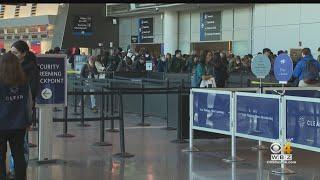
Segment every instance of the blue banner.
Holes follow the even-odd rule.
[[[194,92],[193,103],[193,126],[195,126],[220,130],[226,131],[230,131],[230,95],[224,94],[206,93],[198,92]]]
[[[292,143],[294,143],[320,148],[320,112],[320,103],[296,101],[292,100],[287,100],[287,139],[290,139]]]
[[[258,97],[253,97],[237,95],[237,110],[236,108],[237,114],[237,133],[239,133],[247,135],[251,135],[264,138],[279,139],[279,99],[275,99]]]
[[[65,104],[66,102],[66,73],[65,60],[65,56],[54,56],[50,55],[52,56],[38,56],[37,59],[37,63],[40,68],[40,94],[38,95],[36,100],[37,104],[42,105],[55,105],[60,104],[58,105]]]

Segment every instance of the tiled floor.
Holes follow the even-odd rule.
[[[152,127],[141,128],[135,126],[139,121],[139,116],[132,114],[125,114],[125,120],[126,128],[125,132],[126,148],[127,152],[134,154],[133,158],[122,160],[112,158],[112,155],[120,151],[119,144],[119,133],[106,133],[106,140],[114,145],[107,147],[102,147],[92,146],[93,143],[99,140],[99,122],[88,122],[93,126],[84,128],[76,126],[79,123],[69,123],[69,133],[76,135],[74,138],[61,138],[53,137],[53,157],[66,162],[49,165],[38,165],[32,161],[29,163],[28,172],[28,180],[140,180],[183,180],[187,179],[198,180],[270,180],[320,180],[320,154],[303,150],[294,149],[294,157],[298,164],[288,167],[297,172],[297,174],[290,176],[278,176],[271,174],[271,171],[280,165],[268,165],[266,162],[270,156],[269,150],[260,152],[252,151],[248,148],[258,143],[254,141],[242,139],[237,139],[237,150],[238,156],[245,159],[245,161],[231,164],[223,162],[222,159],[229,156],[230,152],[230,139],[202,140],[195,140],[194,144],[202,151],[200,152],[187,153],[180,151],[188,146],[188,144],[176,144],[169,142],[176,138],[176,131],[167,131],[159,129],[165,125],[164,120],[156,117],[147,117],[146,121],[152,124]],[[62,123],[55,123],[54,132],[59,135],[62,131]],[[31,158],[37,158],[37,148],[31,149]],[[36,141],[36,134],[32,131],[29,136],[32,142]],[[270,146],[267,142],[265,145]]]

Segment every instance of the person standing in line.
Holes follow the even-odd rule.
[[[95,67],[96,67],[99,74],[98,75],[98,79],[102,78],[103,80],[105,76],[104,72],[106,71],[106,69],[103,62],[102,61],[101,56],[99,55],[94,59],[96,59],[95,62]]]
[[[157,65],[157,71],[159,72],[163,72],[167,73],[168,71],[168,66],[167,57],[166,59],[164,55],[161,55]]]
[[[25,41],[19,40],[12,44],[11,48],[11,52],[15,55],[16,55],[26,76],[31,92],[33,105],[32,103],[32,109],[33,117],[35,117],[36,110],[35,105],[35,101],[36,97],[39,92],[40,84],[40,70],[36,63],[36,57],[34,53],[30,51],[28,44]],[[25,149],[25,159],[27,163],[29,159],[29,148],[28,133],[26,133],[24,145]],[[11,163],[10,173],[14,173],[13,169],[14,165],[12,160]]]
[[[71,63],[71,68],[74,69],[75,67],[75,63],[74,65],[75,61],[74,63],[75,59],[76,54],[77,55],[80,55],[80,48],[75,48],[75,50],[73,54],[71,56],[69,60],[70,65]]]
[[[214,75],[217,87],[220,88],[224,88],[226,83],[226,81],[228,78],[228,70],[227,65],[224,64],[221,59],[220,53],[216,52],[213,56],[213,60],[212,62],[214,70]]]
[[[32,117],[32,104],[33,106],[31,91],[29,87],[28,79],[21,66],[17,57],[10,52],[3,55],[0,59],[0,155],[0,179],[3,180],[7,179],[6,168],[6,162],[7,142],[9,142],[10,147],[14,163],[15,180],[26,180],[26,176],[27,162],[25,158],[25,137],[27,129],[31,125]]]
[[[141,55],[136,63],[135,61],[135,64],[133,66],[134,70],[133,68],[134,72],[145,72],[146,70],[146,58],[143,54],[142,57]]]
[[[192,87],[209,86],[205,82],[211,81],[213,87],[216,87],[214,78],[212,74],[213,73],[213,69],[211,65],[212,55],[213,54],[209,51],[204,51],[202,54],[201,52],[200,61],[196,68],[192,84]]]
[[[320,77],[319,78],[320,67],[320,63],[316,60],[313,57],[309,48],[306,48],[302,49],[302,58],[297,64],[293,72],[293,76],[294,78],[298,78],[299,80],[298,86],[301,87],[319,87],[320,85],[320,81],[319,83]]]
[[[175,54],[172,58],[171,63],[169,63],[170,65],[170,72],[175,73],[179,73],[181,72],[181,68],[182,60],[181,50],[177,50],[176,49]]]
[[[83,66],[80,73],[81,77],[84,78],[94,79],[97,74],[98,76],[98,71],[95,65],[95,57],[91,56],[92,57],[89,57],[88,63]],[[95,113],[99,112],[98,111],[98,108],[96,106],[96,100],[94,95],[90,95],[91,105],[91,110]],[[89,87],[84,91],[89,91],[87,90],[88,88],[90,92],[94,92],[94,89]],[[79,106],[81,106],[81,103],[85,103],[80,101]],[[87,85],[90,86],[90,84],[87,84],[86,86],[87,88]]]
[[[167,53],[165,57],[167,64],[167,73],[171,72],[170,69],[171,71],[172,57],[171,53]]]

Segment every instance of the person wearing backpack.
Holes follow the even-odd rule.
[[[311,50],[308,48],[304,48],[302,51],[302,57],[300,61],[297,64],[294,70],[293,75],[294,78],[298,78],[299,79],[299,83],[298,86],[301,87],[316,87],[320,86],[320,79],[319,75],[320,69],[320,63],[316,60],[315,60],[311,54]]]

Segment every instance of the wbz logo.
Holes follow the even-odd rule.
[[[271,161],[282,161],[280,160],[288,161],[292,161],[292,149],[290,143],[286,143],[283,147],[278,143],[272,143],[270,147],[270,149],[273,154],[271,154]],[[281,153],[282,152],[284,153]]]

